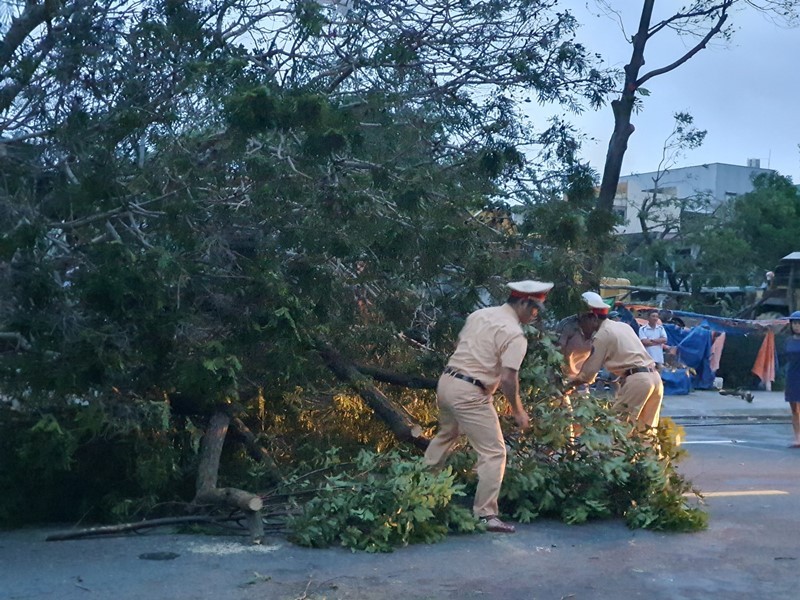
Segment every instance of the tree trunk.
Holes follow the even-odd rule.
[[[346,361],[332,349],[324,344],[320,344],[317,349],[328,366],[339,379],[349,384],[351,388],[359,394],[380,419],[384,421],[400,440],[409,442],[422,449],[427,448],[430,440],[422,436],[422,427],[406,412],[392,403],[368,378],[361,374],[355,365]]]
[[[610,212],[613,210],[613,203],[619,181],[624,155],[627,149],[628,140],[635,129],[631,122],[631,115],[634,104],[638,78],[641,67],[645,64],[644,55],[655,0],[644,0],[638,31],[633,38],[633,47],[630,62],[624,67],[625,77],[624,87],[620,98],[611,103],[615,123],[614,130],[611,137],[604,167],[602,181],[598,199],[598,209]]]
[[[200,459],[194,504],[210,504],[231,506],[242,510],[246,515],[252,543],[259,544],[263,537],[263,523],[260,512],[263,506],[263,501],[259,496],[245,491],[232,488],[217,488],[218,475],[220,460],[225,438],[231,419],[227,413],[218,410],[212,417],[201,442]]]

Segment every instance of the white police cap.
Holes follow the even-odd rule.
[[[542,301],[546,298],[547,294],[555,285],[551,282],[544,282],[532,280],[526,280],[522,281],[510,282],[506,285],[511,291],[511,296],[517,298],[524,298]]]
[[[605,310],[609,310],[609,305],[604,302],[602,298],[598,293],[590,291],[582,293],[581,297],[588,306],[593,309]]]

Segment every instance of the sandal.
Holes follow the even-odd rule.
[[[485,526],[486,530],[490,532],[509,533],[515,533],[515,528],[513,525],[505,523],[496,515],[487,515],[478,519],[480,523]]]

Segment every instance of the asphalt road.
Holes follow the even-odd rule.
[[[371,555],[341,549],[313,550],[296,547],[277,537],[260,547],[245,546],[230,538],[177,535],[162,533],[61,542],[43,542],[50,530],[39,529],[0,533],[0,598],[5,600],[188,599],[266,599],[289,600],[354,599],[578,599],[597,600],[626,598],[669,599],[794,599],[800,597],[800,513],[798,509],[800,450],[787,449],[791,425],[754,419],[684,420],[689,457],[681,469],[705,494],[711,525],[705,533],[669,534],[627,529],[620,521],[597,522],[575,527],[548,520],[519,526],[515,535],[491,534],[452,537],[438,545],[405,547],[391,554]]]

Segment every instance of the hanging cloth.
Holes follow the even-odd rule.
[[[712,372],[716,373],[720,366],[720,361],[727,333],[723,332],[718,334],[712,343],[710,359],[710,368]]]
[[[775,379],[775,336],[773,330],[768,330],[762,343],[751,371],[760,378],[766,390],[770,391],[772,383]]]

